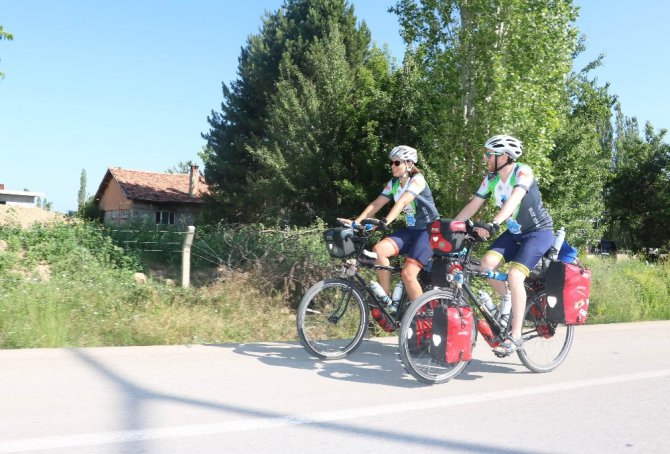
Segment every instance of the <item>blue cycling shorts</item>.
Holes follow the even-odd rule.
[[[403,255],[418,262],[423,267],[428,263],[433,255],[433,251],[430,245],[429,240],[428,232],[425,228],[417,229],[406,228],[394,232],[385,238],[393,241],[396,245],[398,254]]]
[[[517,234],[513,234],[507,231],[500,235],[491,245],[488,250],[497,253],[503,257],[504,261],[524,272],[527,277],[530,272],[553,244],[554,239],[553,230],[549,229]]]

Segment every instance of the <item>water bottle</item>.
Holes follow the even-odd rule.
[[[402,297],[404,290],[404,284],[402,280],[396,284],[396,285],[392,293],[392,298],[391,298],[394,303],[399,303]]]
[[[504,328],[507,324],[510,316],[512,303],[511,302],[511,293],[507,292],[502,299],[499,318],[500,323]]]
[[[395,329],[393,321],[392,321],[380,308],[376,307],[370,310],[373,317],[384,331],[389,332],[393,331]]]
[[[493,302],[489,294],[483,290],[478,290],[478,299],[489,311],[494,318],[498,316],[498,308]]]
[[[562,226],[556,233],[553,245],[553,251],[551,255],[551,260],[558,260],[558,255],[565,239],[566,232]]]
[[[494,335],[488,322],[484,319],[479,319],[477,324],[477,328],[480,334],[484,337],[488,344],[492,347],[497,347],[500,343],[499,339]]]
[[[400,303],[400,301],[403,295],[404,289],[404,284],[401,279],[396,285],[392,293],[391,302],[387,307],[388,313],[395,314],[398,310]]]
[[[391,299],[379,283],[375,281],[370,281],[370,287],[381,303],[385,305],[389,305],[392,302]]]

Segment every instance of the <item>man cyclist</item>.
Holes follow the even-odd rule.
[[[516,161],[523,153],[523,143],[512,136],[504,135],[497,135],[489,138],[485,145],[485,161],[488,173],[470,201],[458,214],[455,218],[463,220],[471,218],[481,207],[486,199],[490,198],[499,209],[489,226],[489,231],[478,228],[478,234],[487,239],[491,233],[497,233],[502,223],[506,223],[508,228],[490,246],[480,262],[482,271],[494,270],[506,261],[510,263],[507,283],[496,280],[488,280],[493,288],[504,298],[509,298],[507,284],[511,293],[512,315],[512,327],[510,335],[493,351],[500,356],[508,356],[522,346],[522,329],[526,299],[524,280],[553,243],[553,221],[543,204],[537,182],[530,167]]]
[[[395,202],[386,216],[379,220],[385,225],[391,224],[402,212],[405,216],[407,227],[393,232],[375,245],[373,249],[377,256],[376,265],[390,266],[389,258],[401,254],[406,256],[401,275],[409,300],[413,300],[420,296],[423,292],[418,279],[419,272],[426,266],[433,254],[428,238],[427,225],[440,217],[435,205],[432,194],[420,170],[417,166],[418,159],[417,150],[404,144],[393,148],[389,154],[392,177],[378,197],[369,204],[355,220],[339,219],[343,223],[357,226],[364,218],[372,217],[391,200]],[[378,278],[380,284],[387,294],[390,292],[391,280],[390,272],[383,270],[377,270]],[[395,312],[398,307],[389,307],[389,312]]]

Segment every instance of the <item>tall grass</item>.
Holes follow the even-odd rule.
[[[224,258],[220,267],[204,268],[205,263],[197,264],[195,272],[210,276],[200,286],[184,289],[157,278],[138,284],[134,278],[135,271],[149,271],[140,250],[114,241],[108,232],[95,225],[80,223],[62,223],[49,226],[35,226],[29,229],[0,226],[0,238],[6,245],[0,249],[0,348],[13,348],[210,343],[295,340],[295,306],[305,287],[333,271],[333,263],[327,258],[321,237],[322,225],[300,230],[270,230],[257,226],[200,228],[197,235]],[[670,318],[670,262],[650,266],[639,260],[619,261],[594,259],[586,262],[593,270],[591,323],[619,322]],[[168,262],[174,274],[179,276],[179,266]]]
[[[586,261],[586,265],[592,269],[592,287],[591,294],[590,323],[607,323],[652,320],[665,320],[670,319],[670,261],[667,260],[652,264],[635,258],[617,261],[609,258],[594,258]]]

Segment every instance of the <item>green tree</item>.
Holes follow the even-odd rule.
[[[213,199],[220,204],[222,217],[232,221],[240,215],[249,213],[249,203],[255,203],[250,199],[249,185],[258,170],[257,161],[252,158],[249,150],[263,146],[268,139],[267,112],[269,101],[275,93],[280,75],[280,62],[285,59],[302,71],[306,71],[307,53],[312,46],[323,38],[333,24],[337,24],[342,34],[347,62],[350,67],[360,66],[367,57],[370,38],[370,33],[365,23],[357,25],[354,9],[344,0],[287,0],[277,12],[265,16],[260,33],[249,38],[239,57],[238,70],[239,78],[229,86],[223,85],[223,101],[220,112],[213,112],[209,118],[210,131],[203,136],[208,142],[208,151],[205,155],[206,177],[213,192]]]
[[[2,39],[9,40],[13,40],[13,35],[9,33],[4,30],[2,25],[0,25],[0,40],[4,40]],[[0,78],[2,78],[4,77],[4,73],[2,72],[0,72]]]
[[[567,229],[569,242],[581,246],[588,242],[592,243],[601,237],[602,224],[598,221],[602,219],[605,209],[603,195],[603,188],[609,174],[612,145],[611,111],[615,97],[609,94],[609,85],[598,86],[597,79],[589,79],[589,72],[602,64],[602,56],[577,73],[572,73],[567,80],[565,96],[566,115],[555,137],[555,146],[549,154],[553,167],[551,171],[553,182],[550,190],[543,191],[543,197],[549,208],[556,225]]]
[[[86,202],[87,186],[87,175],[85,169],[82,169],[80,177],[80,187],[78,193],[78,211],[82,208]]]
[[[613,173],[606,186],[606,199],[610,234],[616,239],[636,251],[646,248],[670,247],[670,230],[666,227],[670,221],[670,145],[663,141],[667,131],[662,128],[657,134],[650,123],[646,122],[644,137],[640,135],[637,119],[625,117],[617,104],[617,136],[615,141]]]
[[[185,162],[181,161],[176,165],[170,168],[166,169],[166,173],[173,174],[181,174],[190,173],[191,166],[196,165],[197,165],[194,161],[190,160]]]
[[[530,164],[546,184],[550,182],[548,156],[554,145],[554,138],[565,114],[564,107],[565,79],[571,68],[573,55],[578,46],[577,31],[573,24],[576,18],[576,9],[570,0],[543,1],[525,0],[494,2],[487,0],[399,0],[392,10],[399,15],[403,37],[415,50],[416,58],[424,72],[420,112],[424,114],[417,122],[422,134],[421,146],[426,151],[431,165],[438,174],[447,178],[437,192],[438,204],[443,212],[453,213],[461,207],[482,175],[481,155],[483,142],[495,133],[509,133],[523,140],[527,152],[524,161]]]
[[[277,220],[290,225],[311,223],[317,217],[329,219],[343,213],[353,213],[371,198],[370,188],[383,184],[381,180],[375,182],[374,162],[385,162],[375,158],[381,145],[376,121],[369,114],[374,102],[374,108],[386,113],[390,99],[376,92],[380,80],[389,79],[389,68],[384,56],[375,51],[366,70],[351,68],[346,59],[346,44],[338,28],[335,24],[329,34],[313,45],[306,56],[303,71],[286,55],[280,65],[281,75],[268,112],[268,144],[260,147],[248,149],[260,168],[250,183],[252,198],[263,203],[256,211],[263,221]]]

